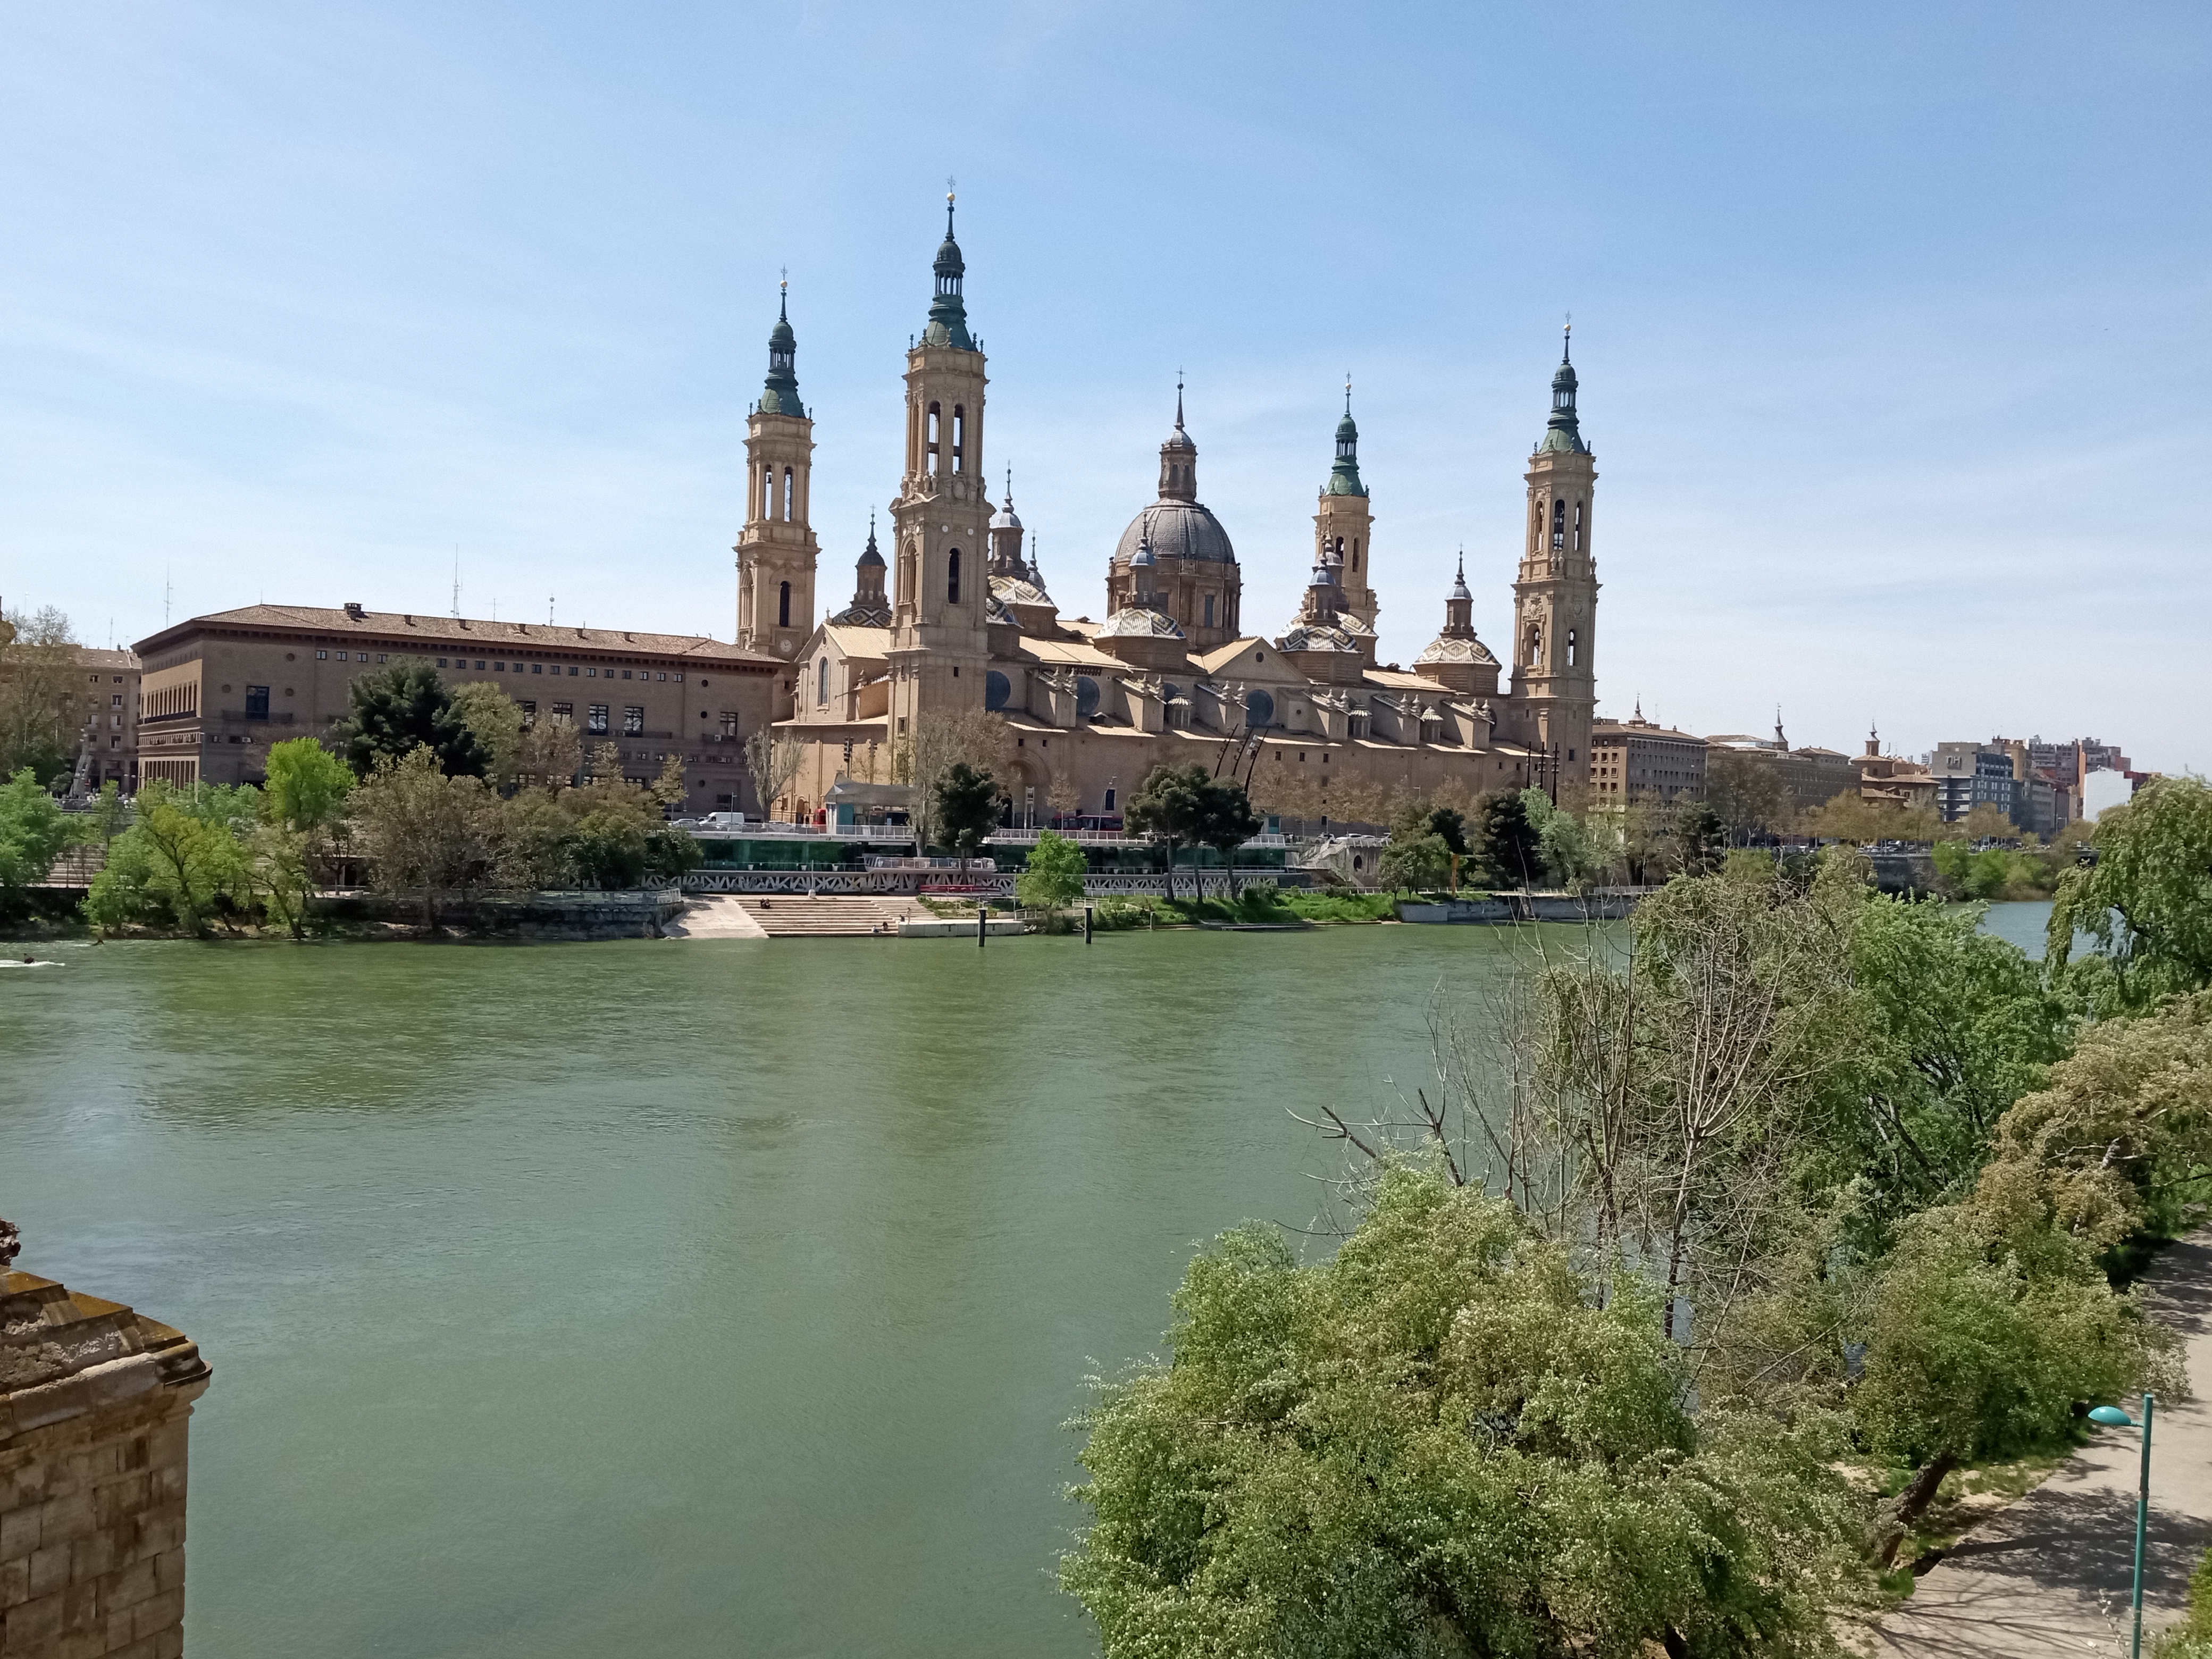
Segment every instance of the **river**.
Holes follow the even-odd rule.
[[[21,1266],[182,1327],[216,1367],[193,1426],[187,1627],[191,1650],[231,1659],[811,1656],[1048,1659],[1096,1653],[1094,1633],[1049,1574],[1081,1512],[1065,1500],[1085,1376],[1159,1348],[1171,1291],[1196,1241],[1249,1216],[1307,1224],[1340,1158],[1286,1109],[1375,1115],[1423,1078],[1431,995],[1472,996],[1513,969],[1523,937],[1504,928],[1338,927],[1302,934],[1133,933],[1080,940],[653,942],[528,947],[138,944],[40,947],[66,964],[0,981],[0,1210],[25,1231]],[[2035,950],[2045,906],[2002,906],[1990,926]]]

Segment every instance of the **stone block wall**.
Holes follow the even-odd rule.
[[[173,1659],[182,1653],[188,1419],[211,1374],[194,1344],[172,1328],[31,1273],[0,1273],[0,1659]]]

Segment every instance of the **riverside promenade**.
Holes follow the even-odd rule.
[[[1919,1581],[1912,1596],[1878,1627],[1869,1650],[1887,1659],[2052,1659],[2127,1654],[2140,1442],[2134,1429],[2106,1429],[2042,1485],[1973,1531]],[[2189,1579],[2212,1540],[2212,1401],[2159,1401],[2154,1418],[2145,1595],[2146,1651],[2151,1631],[2179,1619],[2187,1603]],[[2154,1265],[2145,1286],[2152,1316],[2184,1334],[2192,1387],[2212,1392],[2212,1228],[2170,1246]]]

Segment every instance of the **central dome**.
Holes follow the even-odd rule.
[[[1157,556],[1233,565],[1236,557],[1228,534],[1210,510],[1196,501],[1163,500],[1146,507],[1133,519],[1121,537],[1113,558],[1116,565],[1125,567],[1148,538]]]

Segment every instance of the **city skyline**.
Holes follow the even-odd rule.
[[[1574,33],[1504,15],[1316,40],[1317,21],[1010,9],[981,14],[971,120],[912,131],[931,94],[889,11],[670,12],[645,33],[575,8],[453,21],[421,10],[222,14],[159,6],[129,41],[64,17],[20,21],[0,125],[25,235],[0,266],[2,592],[65,608],[88,643],[137,639],[181,617],[256,602],[445,609],[458,546],[465,612],[561,620],[730,635],[746,410],[787,265],[805,398],[817,422],[814,520],[828,570],[848,566],[897,483],[897,360],[920,309],[946,172],[959,179],[973,324],[992,353],[992,446],[1068,611],[1099,615],[1098,572],[1149,484],[1180,368],[1213,507],[1246,566],[1248,632],[1272,630],[1295,610],[1347,368],[1374,502],[1382,659],[1409,662],[1430,635],[1463,543],[1481,636],[1502,654],[1526,455],[1567,310],[1607,511],[1602,708],[1707,732],[1763,729],[1778,698],[1792,741],[1855,750],[1870,722],[1907,752],[1964,735],[2106,735],[2152,769],[2202,767],[2205,671],[2192,648],[2208,490],[2185,459],[2202,447],[2199,152],[2203,21],[2157,9],[2159,54],[2057,13],[1866,13],[1845,28],[1716,8],[1670,32],[1600,7]],[[1164,35],[1179,58],[1238,64],[1180,93],[1158,62]]]

